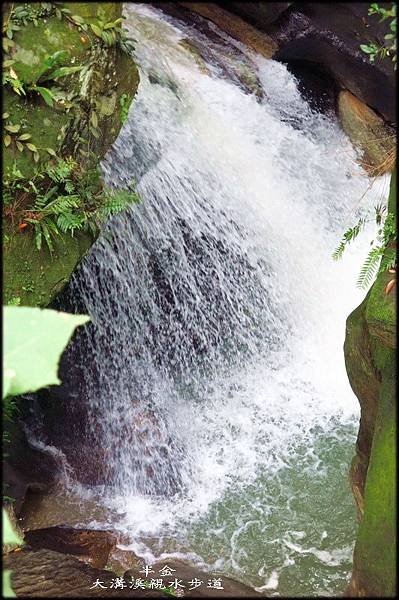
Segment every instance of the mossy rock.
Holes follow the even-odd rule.
[[[76,266],[83,256],[91,246],[94,240],[93,236],[83,232],[77,232],[73,237],[69,235],[57,236],[54,240],[54,250],[51,254],[46,245],[39,251],[34,248],[33,233],[28,231],[16,231],[6,226],[5,232],[6,240],[3,244],[4,303],[7,304],[18,298],[21,305],[46,307],[68,281]]]
[[[360,524],[354,552],[354,564],[352,578],[347,592],[348,596],[394,597],[396,593],[396,311],[393,293],[387,293],[387,284],[392,276],[388,271],[380,272],[363,302],[348,318],[344,349],[347,372],[352,387],[361,404],[361,418],[356,450],[358,454],[352,463],[350,476],[355,495],[361,494],[356,500],[363,514]],[[392,211],[396,189],[396,176],[392,175],[388,210]]]
[[[371,335],[377,337],[389,348],[396,348],[396,310],[394,293],[385,294],[385,289],[392,276],[389,272],[385,271],[380,273],[377,278],[370,291],[366,308],[365,316],[369,330]]]
[[[396,597],[396,417],[396,360],[395,351],[391,349],[387,354],[379,399],[379,405],[365,488],[364,503],[364,515],[360,524],[354,554],[354,569],[349,591],[351,596],[382,597]]]
[[[13,69],[25,86],[35,81],[45,58],[60,50],[67,50],[67,57],[62,66],[90,65],[90,83],[82,94],[82,82],[76,73],[58,80],[56,85],[63,90],[76,92],[76,105],[66,110],[60,101],[49,107],[38,93],[32,92],[24,96],[19,96],[5,86],[3,111],[9,113],[6,123],[21,126],[17,134],[11,134],[12,142],[3,151],[3,169],[5,180],[12,180],[13,166],[27,178],[32,177],[36,169],[43,170],[55,151],[58,158],[72,157],[79,164],[92,168],[97,166],[116,138],[122,125],[122,109],[125,113],[137,90],[139,80],[138,69],[131,57],[121,51],[119,46],[106,47],[98,44],[98,40],[90,28],[84,33],[63,17],[61,21],[54,15],[44,19],[38,19],[38,24],[29,23],[14,33]],[[12,210],[5,214],[4,273],[4,300],[6,304],[14,298],[20,298],[21,304],[33,306],[47,306],[69,279],[74,269],[95,238],[88,234],[77,232],[73,238],[70,234],[59,234],[54,241],[54,252],[50,253],[46,246],[37,251],[32,230],[28,227],[22,231],[18,229],[19,219],[12,219]],[[87,23],[95,23],[100,13],[106,22],[119,18],[122,13],[122,3],[64,3],[74,15],[82,16]],[[29,142],[38,149],[39,161],[34,162],[34,154],[25,143],[22,153],[17,149],[16,138],[23,133],[30,134]],[[77,136],[81,136],[90,148],[89,159],[78,152]],[[18,210],[30,209],[29,195],[25,195],[18,206]],[[97,135],[91,134],[91,109],[96,113]],[[96,59],[93,65],[93,51]]]

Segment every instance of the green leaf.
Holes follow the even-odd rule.
[[[61,62],[65,62],[68,56],[68,50],[60,50],[52,54],[47,56],[39,72],[36,77],[35,81],[38,81],[42,79],[44,74]]]
[[[6,125],[4,129],[12,133],[17,133],[20,129],[20,124],[16,124],[18,125]]]
[[[72,15],[71,19],[72,18],[77,24],[84,24],[85,22],[83,18],[79,15]]]
[[[57,374],[59,359],[73,332],[76,327],[88,321],[89,317],[82,315],[73,315],[48,309],[42,309],[27,307],[8,307],[3,308],[4,341],[3,346],[3,397],[10,395],[17,395],[28,392],[33,392],[45,386],[61,383]]]
[[[7,148],[10,145],[11,141],[11,136],[7,134],[4,137],[4,144]]]
[[[46,151],[52,156],[56,157],[56,152],[51,148],[46,148]]]
[[[374,52],[374,49],[367,45],[363,44],[361,46],[360,44],[360,49],[364,52],[368,54],[370,54]]]
[[[92,111],[90,120],[94,128],[97,128],[98,126],[98,120],[97,115],[95,111]]]
[[[25,144],[27,145],[28,149],[32,151],[33,152],[37,152],[37,148],[34,144],[30,143]]]
[[[16,140],[16,145],[18,150],[20,151],[18,152],[23,152],[24,150],[24,146],[21,142],[17,141]]]
[[[37,250],[41,251],[42,239],[42,234],[40,226],[35,224],[35,242]]]
[[[18,140],[23,141],[25,141],[31,138],[31,134],[25,133],[18,137]]]
[[[14,530],[11,524],[7,511],[3,508],[2,514],[3,520],[3,544],[8,544],[12,543],[21,544],[24,542],[17,534]]]
[[[99,27],[93,24],[89,25],[96,36],[101,38],[102,31],[101,30]]]
[[[6,598],[15,598],[16,596],[12,589],[11,585],[11,581],[10,577],[11,573],[9,570],[4,570],[3,573],[3,596]]]
[[[36,86],[35,89],[38,93],[40,93],[45,102],[51,107],[53,107],[53,96],[51,92],[46,88],[40,86]]]
[[[90,127],[90,131],[94,138],[98,139],[100,138],[100,134],[99,130],[93,127]]]
[[[66,76],[79,71],[84,67],[82,66],[76,66],[72,67],[61,67],[48,75],[46,79],[57,79],[57,78]]]

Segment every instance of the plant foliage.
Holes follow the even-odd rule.
[[[397,237],[397,233],[395,217],[393,213],[387,211],[386,206],[380,205],[374,207],[374,216],[371,220],[364,217],[360,218],[354,227],[349,228],[344,234],[339,244],[333,253],[332,258],[338,261],[342,256],[347,246],[355,240],[368,222],[375,221],[376,225],[379,226],[376,239],[371,242],[372,247],[367,256],[361,268],[356,285],[361,288],[367,288],[371,283],[379,268],[383,271],[396,268],[396,249],[392,246],[396,243]]]
[[[73,315],[47,309],[43,310],[36,308],[9,306],[3,308],[4,337],[3,374],[3,403],[6,407],[11,396],[35,391],[41,387],[60,383],[57,374],[59,359],[75,328],[89,320],[88,316],[80,315]],[[3,508],[3,545],[11,543],[22,544],[23,540],[17,535],[11,525],[7,512]],[[3,597],[15,597],[10,580],[10,571],[3,571]]]
[[[5,306],[3,310],[4,336],[3,357],[3,398],[35,391],[44,386],[60,383],[57,373],[59,359],[62,352],[76,327],[88,321],[88,317],[80,315],[72,315],[48,309],[43,310],[37,308],[14,306]]]
[[[394,68],[396,71],[397,61],[397,46],[396,37],[397,31],[396,8],[396,4],[392,4],[392,8],[388,9],[382,7],[377,3],[372,3],[369,8],[368,13],[370,15],[380,15],[380,22],[391,18],[389,25],[389,32],[384,36],[385,42],[383,46],[371,41],[367,44],[361,44],[360,49],[368,55],[370,62],[374,62],[377,57],[382,59],[387,56],[391,58],[394,64]]]

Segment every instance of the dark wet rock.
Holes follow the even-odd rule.
[[[295,76],[298,81],[298,89],[302,96],[313,110],[325,114],[334,114],[336,110],[336,102],[339,89],[333,77],[316,65],[298,61],[291,61],[287,66],[289,71]]]
[[[264,97],[263,90],[257,75],[256,68],[242,50],[227,40],[213,24],[217,25],[224,32],[252,47],[256,47],[258,52],[267,56],[271,55],[270,40],[240,19],[214,4],[210,3],[166,3],[154,3],[159,8],[165,13],[193,28],[200,34],[196,39],[184,39],[184,44],[193,54],[202,71],[209,72],[210,65],[216,70],[219,78],[226,79],[234,83],[247,93],[254,94],[259,100]],[[204,70],[204,64],[208,65]]]
[[[117,589],[112,587],[117,575],[111,571],[96,569],[73,556],[45,549],[34,551],[26,549],[9,553],[3,559],[3,568],[11,570],[11,584],[18,597],[82,598],[91,597],[139,597],[148,598],[155,597],[159,598],[170,597],[165,594],[148,590]],[[92,588],[96,580],[100,581],[104,585]]]
[[[142,561],[136,561],[138,566],[125,572],[118,581],[125,587],[119,587],[116,583],[116,573],[108,570],[101,570],[85,563],[74,556],[46,549],[34,550],[25,548],[19,551],[10,552],[3,559],[4,569],[11,569],[11,584],[18,597],[113,597],[170,598],[171,594],[158,589],[132,589],[137,579],[143,580]],[[176,575],[185,588],[178,588],[177,597],[197,598],[259,598],[264,596],[247,586],[221,574],[208,573],[179,561],[168,561],[168,566],[175,570],[171,577],[163,577],[163,585],[168,585]],[[220,579],[223,589],[208,588],[208,583],[212,578]],[[190,592],[188,582],[196,578],[204,583]],[[151,565],[155,573],[164,566],[166,562]],[[93,587],[96,581],[101,582],[102,586]],[[152,572],[146,579],[150,585]]]
[[[390,57],[370,63],[368,56],[360,49],[360,44],[370,42],[383,43],[387,28],[387,22],[380,23],[378,16],[368,16],[368,3],[253,3],[233,2],[228,5],[228,11],[214,3],[189,3],[181,2],[174,10],[178,12],[184,7],[193,14],[218,25],[221,29],[257,52],[285,63],[293,73],[299,75],[310,98],[319,96],[318,103],[333,104],[338,90],[346,89],[380,114],[387,122],[396,123],[395,75]],[[321,77],[331,79],[331,86],[326,90],[325,81],[320,82]],[[308,73],[318,74],[312,84]],[[245,29],[245,21],[249,24],[250,30]]]
[[[178,96],[178,88],[176,83],[169,78],[165,72],[158,72],[151,68],[148,72],[148,76],[150,83],[164,87],[168,88],[174,95]]]
[[[288,7],[291,2],[229,2],[228,6],[228,10],[236,14],[244,19],[254,26],[259,28],[261,30],[267,30]],[[217,2],[215,3],[218,4],[225,5],[225,3]]]
[[[5,424],[5,431],[8,433],[9,441],[4,444],[3,478],[5,495],[11,498],[13,502],[13,511],[18,516],[21,511],[26,495],[33,491],[43,491],[47,489],[54,483],[57,466],[54,458],[30,446],[20,421]],[[21,405],[26,401],[22,398]]]
[[[164,578],[166,585],[177,577],[187,587],[178,589],[182,597],[189,598],[259,598],[264,596],[252,588],[221,573],[207,572],[180,560],[172,559],[168,559],[164,561],[155,563],[151,566],[155,574],[150,574],[149,577],[157,577],[157,573],[166,565],[175,571],[169,578]],[[142,568],[142,563],[138,562],[136,566],[128,570],[125,574],[125,579],[132,578],[136,579],[144,576],[140,572]],[[223,589],[217,589],[213,587],[208,587],[209,582],[214,579],[220,579]],[[204,583],[195,589],[189,590],[188,582],[196,579]]]
[[[50,527],[44,529],[34,530],[25,532],[24,540],[33,550],[46,549],[68,554],[79,556],[91,563],[93,567],[101,569],[107,565],[108,559],[112,548],[116,545],[118,538],[116,534],[110,531],[80,529],[76,529],[67,527]]]
[[[143,571],[144,561],[131,552],[118,550],[115,545],[123,541],[120,535],[111,531],[76,529],[65,527],[53,527],[25,533],[26,547],[7,553],[4,559],[4,568],[12,570],[12,585],[18,596],[35,597],[106,597],[107,593],[113,596],[164,598],[165,594],[161,589],[142,589],[142,585],[154,585],[156,580],[162,580],[161,584],[172,589],[176,596],[192,598],[254,598],[263,596],[250,587],[219,572],[208,572],[182,561],[173,558],[148,565],[149,570],[147,576]],[[91,589],[97,580],[103,585]],[[197,580],[197,588],[190,582]],[[115,584],[118,575],[120,587]]]
[[[243,42],[251,49],[266,57],[270,57],[276,49],[276,45],[270,37],[259,31],[239,17],[214,3],[178,2],[180,3],[162,2],[160,3],[153,3],[164,12],[193,26],[199,31],[201,31],[207,36],[210,41],[221,41],[221,37],[213,25],[214,24],[233,38]]]
[[[360,50],[360,44],[373,40],[381,42],[388,25],[378,23],[378,17],[367,17],[368,3],[292,3],[288,9],[282,13],[273,26],[276,30],[270,33],[280,48],[272,57],[288,64],[294,61],[305,61],[330,74],[341,88],[346,89],[382,115],[390,123],[396,123],[395,98],[395,76],[391,59],[378,60],[374,63],[370,62],[367,55]]]

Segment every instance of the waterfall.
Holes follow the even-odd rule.
[[[297,82],[283,65],[255,54],[214,27],[213,39],[152,7],[134,3],[126,5],[126,24],[136,42],[136,59],[140,69],[140,87],[123,129],[103,163],[105,181],[118,188],[135,182],[142,201],[111,219],[74,276],[62,299],[63,307],[89,313],[93,322],[76,336],[68,352],[81,411],[80,436],[91,440],[87,452],[78,454],[83,475],[94,456],[100,467],[96,482],[76,474],[76,483],[120,515],[114,526],[130,534],[131,548],[149,561],[153,557],[182,556],[235,575],[258,589],[276,588],[280,580],[280,593],[334,594],[348,577],[355,532],[355,513],[346,475],[356,436],[359,410],[345,373],[343,348],[346,317],[365,295],[355,287],[356,277],[374,230],[368,229],[337,264],[330,257],[344,230],[385,192],[383,179],[362,199],[370,182],[356,162],[355,152],[333,115],[314,113],[299,93]],[[258,94],[244,87],[242,73],[250,75]]]

